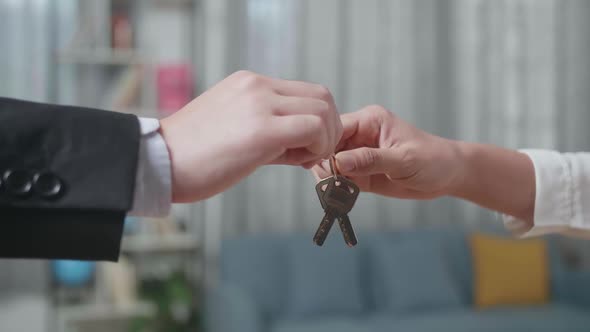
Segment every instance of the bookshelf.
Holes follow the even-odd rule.
[[[58,26],[60,36],[67,35],[53,52],[55,84],[54,98],[56,103],[71,104],[132,114],[142,117],[160,118],[174,111],[194,97],[195,91],[192,66],[195,60],[195,21],[198,17],[196,0],[76,0],[67,4],[67,10],[74,14]],[[98,263],[93,279],[81,286],[65,286],[52,279],[50,294],[54,307],[52,311],[53,331],[89,331],[93,330],[128,331],[131,324],[141,318],[161,317],[163,304],[154,302],[154,289],[165,288],[171,278],[177,287],[191,289],[195,302],[201,285],[202,267],[202,253],[197,220],[192,220],[192,214],[181,212],[191,207],[175,207],[170,218],[161,220],[141,219],[135,223],[141,226],[126,231],[121,244],[121,260],[118,264]]]
[[[104,0],[92,1],[76,0],[70,10],[75,12],[75,18],[70,20],[74,28],[61,28],[61,35],[67,35],[56,50],[54,56],[57,67],[55,74],[58,83],[54,92],[56,102],[131,113],[139,116],[161,118],[178,109],[191,100],[195,93],[193,63],[195,59],[196,9],[196,0]]]
[[[128,66],[149,63],[149,59],[143,55],[134,50],[120,50],[109,48],[103,48],[99,49],[89,49],[67,50],[58,52],[57,59],[60,63],[66,64],[95,65],[111,65]]]
[[[121,251],[125,254],[145,254],[163,252],[180,252],[195,251],[199,249],[199,241],[196,236],[189,234],[174,234],[157,237],[155,236],[128,236],[123,238]]]

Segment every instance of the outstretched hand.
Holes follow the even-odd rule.
[[[407,123],[381,106],[373,105],[352,113],[345,114],[341,116],[344,129],[342,137],[337,147],[336,163],[340,172],[351,179],[364,191],[397,198],[420,199],[428,199],[451,194],[461,179],[462,171],[458,156],[460,152],[455,142],[426,133]],[[311,169],[318,180],[330,175],[329,165],[326,161]]]
[[[173,202],[188,202],[208,198],[228,188],[254,171],[257,167],[268,164],[278,164],[299,165],[309,167],[332,154],[342,134],[342,125],[331,94],[325,87],[311,83],[276,79],[241,70],[231,75],[195,99],[178,112],[161,120],[161,132],[171,154]]]

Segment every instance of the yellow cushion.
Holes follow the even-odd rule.
[[[546,303],[549,299],[550,293],[548,259],[545,241],[540,239],[528,240],[519,240],[479,234],[473,234],[470,239],[472,252],[474,275],[474,302],[477,307],[481,308],[504,305],[525,305]]]

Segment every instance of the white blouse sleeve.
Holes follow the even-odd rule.
[[[561,153],[545,150],[520,150],[531,158],[534,166],[536,183],[536,193],[533,225],[507,215],[503,216],[505,227],[517,235],[525,237],[553,233],[559,233],[573,236],[590,238],[590,153]]]
[[[169,214],[171,207],[172,186],[171,183],[171,165],[170,156],[165,141],[158,131],[160,122],[156,119],[146,118],[139,118],[141,135],[133,205],[129,214],[134,216],[153,217],[163,217]]]

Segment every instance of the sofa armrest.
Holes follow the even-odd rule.
[[[263,316],[258,306],[250,295],[239,287],[234,285],[225,284],[220,286],[210,293],[209,297],[206,323],[209,331],[216,332],[264,332]]]
[[[556,299],[561,302],[578,306],[590,308],[590,271],[586,270],[580,271],[574,271],[570,270],[568,271],[564,271],[559,274],[557,282],[557,290]]]

